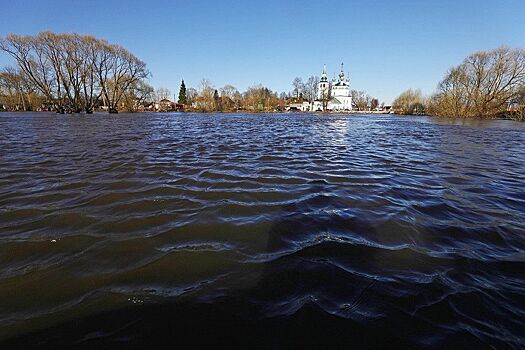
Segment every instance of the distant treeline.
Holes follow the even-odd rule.
[[[429,98],[424,98],[420,90],[409,90],[404,92],[394,101],[393,106],[394,111],[401,114],[421,114],[425,113],[437,116],[483,118],[496,118],[500,117],[521,120],[525,120],[525,50],[503,47],[490,51],[476,52],[465,59],[462,64],[449,70],[444,79],[440,82],[436,93]]]

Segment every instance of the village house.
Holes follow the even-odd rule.
[[[158,102],[158,105],[156,109],[162,111],[169,111],[173,109],[172,107],[173,103],[168,99],[163,99]]]
[[[296,101],[289,104],[286,110],[289,111],[297,111],[306,112],[311,111],[311,104],[307,101]]]

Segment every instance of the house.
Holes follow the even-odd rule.
[[[155,109],[162,111],[169,111],[173,109],[172,107],[173,103],[168,99],[163,99],[158,102],[158,107]]]
[[[311,105],[308,101],[304,101],[304,100],[300,98],[301,99],[294,100],[290,103],[286,109],[288,111],[297,111],[306,112],[311,110]]]

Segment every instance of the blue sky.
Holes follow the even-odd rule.
[[[363,90],[389,103],[401,90],[418,87],[430,95],[448,68],[461,62],[463,58],[474,51],[494,48],[503,45],[525,48],[525,0],[360,0],[313,0],[293,1],[279,0],[168,1],[64,0],[1,0],[0,33],[36,34],[40,31],[75,32],[94,35],[124,46],[146,62],[152,74],[151,83],[156,87],[165,87],[176,93],[180,82],[183,77],[189,86],[197,87],[202,78],[210,79],[217,87],[230,83],[242,90],[255,83],[261,83],[277,91],[290,91],[293,78],[320,75],[323,64],[327,64],[330,75],[337,71],[342,61],[350,75],[352,88]],[[0,54],[0,67],[13,62],[4,54]]]

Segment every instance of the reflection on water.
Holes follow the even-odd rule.
[[[202,115],[180,114],[64,116],[51,114],[4,114],[0,114],[0,336],[6,346],[139,346],[189,341],[214,345],[321,346],[352,344],[360,348],[396,347],[522,348],[525,313],[525,253],[525,159],[523,155],[525,124],[503,121],[471,121],[421,117],[304,115]]]

